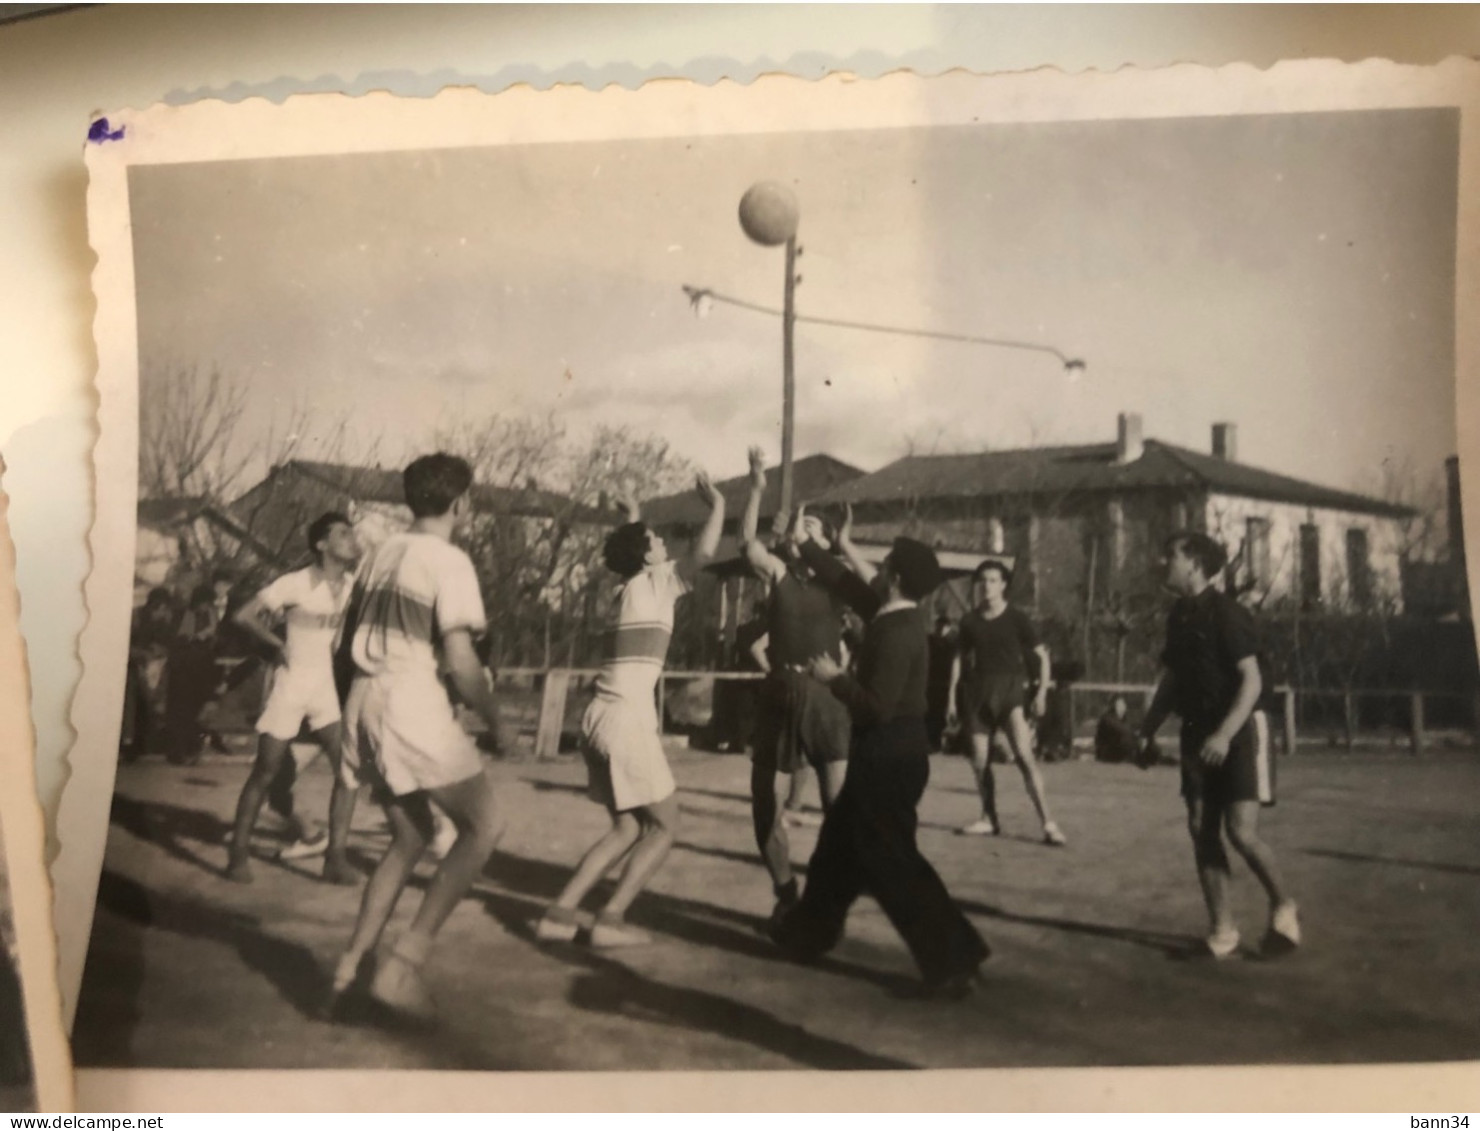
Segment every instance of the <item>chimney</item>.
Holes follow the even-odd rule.
[[[1142,457],[1144,449],[1142,419],[1140,413],[1121,413],[1118,417],[1118,424],[1116,462],[1120,464],[1132,463]]]
[[[1212,453],[1215,457],[1232,462],[1237,462],[1237,424],[1226,423],[1215,423],[1212,427]]]
[[[1463,570],[1466,561],[1460,487],[1459,460],[1457,456],[1449,456],[1445,461],[1447,519],[1449,546],[1451,560],[1460,563]]]

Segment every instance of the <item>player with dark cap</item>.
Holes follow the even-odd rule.
[[[760,504],[766,484],[763,456],[758,448],[749,449],[750,490],[740,529],[744,553],[753,571],[771,584],[767,610],[768,672],[758,697],[751,784],[753,823],[757,844],[773,884],[776,902],[772,917],[784,915],[798,900],[798,886],[791,867],[789,839],[778,798],[777,775],[786,775],[793,786],[809,764],[815,769],[823,810],[829,808],[843,785],[850,739],[850,713],[828,688],[808,672],[810,658],[823,652],[841,663],[841,605],[830,589],[818,582],[797,551],[795,537],[782,539],[775,554],[757,539]]]
[[[1043,842],[1060,848],[1068,842],[1049,812],[1044,783],[1033,750],[1034,739],[1026,714],[1029,705],[1025,693],[1030,679],[1037,687],[1031,707],[1036,718],[1044,716],[1050,672],[1049,655],[1025,613],[1009,604],[1006,595],[1013,574],[1010,564],[1002,558],[989,557],[978,566],[973,577],[974,608],[960,621],[958,656],[952,668],[948,703],[954,703],[958,681],[963,687],[963,728],[970,737],[972,759],[982,805],[981,817],[957,831],[964,835],[996,835],[1000,830],[995,801],[995,783],[990,758],[993,741],[1004,737],[1019,768],[1042,827]]]
[[[934,551],[915,540],[899,538],[877,572],[852,573],[816,542],[821,523],[810,517],[803,528],[810,538],[799,547],[809,566],[869,623],[858,656],[856,677],[845,674],[832,656],[820,655],[811,660],[811,672],[848,706],[854,721],[849,773],[840,795],[824,819],[801,902],[772,928],[775,941],[794,957],[806,962],[828,952],[841,939],[849,909],[861,894],[873,896],[907,944],[922,974],[926,996],[956,998],[971,993],[979,966],[990,953],[986,943],[956,905],[917,845],[918,805],[930,776],[930,745],[925,723],[928,658],[927,632],[918,604],[939,586],[943,576]],[[856,567],[863,564],[845,543],[844,553]]]
[[[1197,867],[1212,927],[1206,945],[1213,958],[1228,958],[1238,951],[1240,939],[1229,897],[1230,864],[1223,842],[1224,835],[1250,867],[1266,892],[1272,913],[1263,948],[1266,955],[1287,952],[1301,943],[1297,904],[1288,896],[1273,850],[1258,835],[1259,806],[1273,803],[1267,724],[1257,708],[1263,684],[1255,623],[1247,609],[1212,584],[1228,561],[1223,547],[1205,533],[1177,532],[1165,545],[1166,584],[1178,597],[1168,615],[1163,674],[1142,727],[1143,766],[1151,759],[1145,754],[1162,722],[1173,710],[1181,719],[1181,780]]]

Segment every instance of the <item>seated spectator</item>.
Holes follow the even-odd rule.
[[[1135,731],[1129,720],[1126,699],[1117,695],[1113,700],[1110,707],[1100,718],[1095,735],[1095,757],[1097,761],[1111,763],[1134,762],[1137,751],[1137,741]]]

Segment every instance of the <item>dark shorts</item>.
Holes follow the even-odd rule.
[[[815,766],[847,759],[851,734],[851,718],[845,705],[823,684],[802,672],[783,670],[771,673],[762,683],[758,696],[753,757],[758,766],[789,775],[808,762]]]
[[[1230,744],[1228,756],[1220,766],[1209,767],[1197,757],[1202,745],[1214,728],[1198,727],[1184,723],[1181,733],[1181,785],[1183,798],[1225,806],[1234,802],[1255,801],[1268,807],[1275,803],[1275,782],[1274,763],[1267,716],[1261,711],[1255,711]]]
[[[1005,728],[1014,709],[1026,709],[1026,684],[1019,675],[986,675],[968,687],[965,697],[963,723],[969,735],[984,735]]]

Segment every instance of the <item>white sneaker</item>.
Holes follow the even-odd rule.
[[[648,945],[654,940],[646,931],[621,921],[605,920],[598,918],[593,926],[590,935],[590,944],[593,948],[610,949]]]
[[[973,836],[991,836],[998,835],[999,830],[995,822],[987,817],[983,816],[969,824],[956,830],[958,835]]]
[[[1241,939],[1238,930],[1230,927],[1225,930],[1216,931],[1207,937],[1205,943],[1208,952],[1215,960],[1223,960],[1234,956],[1238,951]]]
[[[328,837],[327,832],[322,832],[316,836],[299,839],[280,850],[278,857],[283,860],[294,860],[322,856],[326,853],[328,845]]]
[[[1045,844],[1056,847],[1063,847],[1068,845],[1067,839],[1054,821],[1044,824],[1043,835]]]
[[[1301,934],[1297,904],[1293,901],[1287,900],[1273,909],[1269,928],[1264,941],[1263,951],[1267,954],[1275,954],[1286,953],[1299,947],[1301,943]]]
[[[547,914],[539,919],[535,926],[535,937],[542,941],[554,941],[569,942],[575,939],[579,931],[579,923],[573,918],[568,921],[554,918]]]

